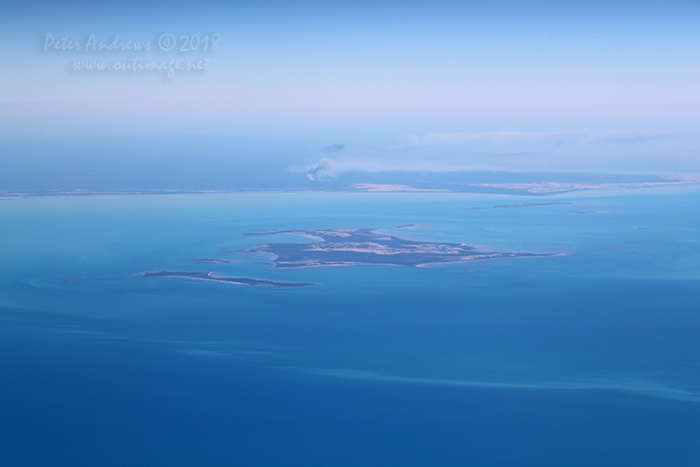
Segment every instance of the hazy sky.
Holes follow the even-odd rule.
[[[160,137],[208,136],[222,139],[217,149],[222,157],[251,158],[278,164],[281,170],[312,164],[324,156],[323,147],[340,143],[347,148],[332,156],[357,170],[386,163],[388,167],[458,168],[481,167],[526,169],[535,165],[489,160],[489,154],[538,153],[538,166],[595,166],[620,155],[612,166],[634,168],[636,153],[640,167],[662,168],[667,159],[669,170],[698,170],[698,137],[696,130],[700,117],[700,10],[699,2],[339,2],[114,2],[110,3],[17,1],[0,5],[0,36],[3,64],[0,69],[0,137],[4,142],[27,138],[35,145],[15,144],[3,157],[19,157],[37,149],[36,138],[76,138],[87,146],[89,138],[112,137],[117,147],[121,137],[140,137],[156,148]],[[166,71],[75,71],[73,66],[94,62],[129,64],[134,60],[139,64],[206,63],[206,70],[177,71],[169,78]],[[151,43],[149,51],[86,51],[92,34],[97,45],[129,41]],[[64,36],[80,46],[80,50],[55,50]],[[170,51],[158,41],[168,34],[177,41]],[[195,33],[199,38],[196,51],[181,51],[194,46]],[[204,51],[203,37],[209,36],[209,50]],[[589,159],[581,155],[598,151]]]

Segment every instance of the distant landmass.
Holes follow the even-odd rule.
[[[233,180],[210,175],[198,181],[193,180],[185,185],[156,177],[142,185],[133,185],[132,180],[140,180],[139,176],[122,180],[106,175],[106,179],[94,178],[79,184],[59,184],[27,178],[24,183],[5,183],[0,189],[0,201],[37,196],[149,195],[161,194],[232,193],[274,192],[279,193],[328,192],[415,193],[470,193],[501,194],[540,197],[586,190],[616,190],[700,184],[700,175],[670,176],[630,174],[519,173],[466,171],[442,173],[382,172],[378,173],[348,172],[328,180],[310,180],[297,174],[282,170],[273,177],[251,176]],[[194,173],[183,174],[183,181]],[[74,170],[70,176],[77,176]]]
[[[246,234],[253,236],[263,236],[279,234],[287,234],[304,236],[312,239],[313,243],[275,243],[263,244],[251,249],[232,251],[228,253],[263,253],[271,255],[271,262],[275,268],[296,268],[320,266],[335,266],[369,264],[397,265],[415,267],[441,263],[455,263],[489,259],[558,256],[562,253],[502,252],[493,252],[481,250],[474,246],[464,243],[419,242],[379,233],[374,229],[351,229],[301,230],[276,230]]]

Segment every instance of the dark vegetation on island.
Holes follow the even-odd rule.
[[[293,230],[274,230],[244,234],[250,236],[267,236],[283,234],[306,237],[312,241],[305,243],[266,243],[249,249],[228,251],[229,254],[241,254],[260,253],[267,254],[274,268],[298,268],[323,266],[374,265],[394,265],[418,267],[442,263],[456,263],[490,259],[558,256],[562,253],[502,252],[485,250],[466,243],[432,242],[415,241],[377,232],[377,229],[358,228],[354,229]],[[300,287],[318,285],[313,283],[280,282],[262,279],[239,277],[213,276],[211,272],[171,271],[152,271],[138,274],[134,277],[161,278],[183,278],[276,288]],[[239,261],[234,260],[211,258],[200,258],[192,261],[210,264],[225,264]],[[400,227],[410,227],[414,224],[408,224]]]
[[[312,243],[275,243],[263,244],[251,249],[232,251],[228,253],[263,253],[271,255],[271,262],[274,268],[295,268],[319,266],[333,266],[367,264],[398,265],[416,267],[440,263],[453,263],[491,259],[527,257],[547,257],[559,255],[555,253],[508,252],[498,252],[481,250],[474,246],[464,243],[423,242],[404,239],[394,236],[377,233],[375,229],[328,229],[324,230],[277,230],[246,234],[253,236],[288,234],[308,237],[312,239]]]

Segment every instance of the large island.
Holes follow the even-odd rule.
[[[228,253],[264,253],[270,255],[273,268],[295,268],[319,266],[332,266],[370,264],[399,265],[417,267],[440,263],[455,263],[480,260],[506,258],[558,256],[562,253],[500,252],[481,250],[474,246],[464,243],[423,242],[404,239],[395,236],[377,233],[377,229],[357,229],[291,230],[275,230],[246,234],[253,236],[265,236],[283,234],[303,236],[312,239],[312,243],[274,243],[262,244],[252,249],[231,251]]]

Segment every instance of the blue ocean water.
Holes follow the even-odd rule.
[[[700,190],[688,188],[576,193],[543,198],[460,194],[322,193],[48,197],[0,201],[0,464],[11,466],[177,465],[306,466],[453,466],[621,466],[700,466]],[[371,228],[412,240],[464,242],[496,250],[562,253],[554,257],[505,259],[428,267],[366,266],[272,269],[264,255],[226,255],[227,251],[255,246],[262,238],[243,235],[261,229],[325,229]],[[320,284],[312,287],[279,289],[183,279],[133,277],[137,273],[156,270],[209,271],[228,276]],[[195,258],[227,258],[235,261],[224,264],[197,263]],[[559,203],[539,206],[475,209],[522,203]],[[279,235],[263,241],[305,241],[309,239]]]

